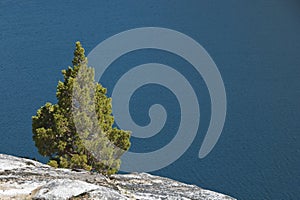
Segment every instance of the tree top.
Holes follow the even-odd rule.
[[[87,60],[86,56],[85,55],[85,51],[80,42],[81,41],[77,41],[76,43],[76,47],[74,51],[74,57],[72,62],[73,66],[77,66],[83,62],[86,62]]]

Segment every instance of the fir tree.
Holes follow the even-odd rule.
[[[95,170],[104,174],[112,174],[117,172],[120,166],[120,156],[130,148],[130,132],[113,127],[114,121],[112,114],[112,108],[111,99],[106,96],[106,89],[101,84],[94,82],[94,69],[88,66],[88,61],[84,54],[84,50],[79,42],[76,42],[76,48],[74,52],[74,58],[72,62],[72,67],[62,71],[64,78],[63,82],[59,81],[56,94],[58,101],[55,105],[47,103],[37,111],[37,115],[32,117],[32,121],[33,139],[40,154],[50,158],[48,164],[54,167],[73,168],[82,168],[88,170]]]

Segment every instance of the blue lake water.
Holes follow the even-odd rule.
[[[149,1],[116,1],[112,2],[98,1],[90,1],[86,3],[82,1],[50,1],[43,3],[36,1],[19,1],[1,0],[0,6],[0,152],[14,155],[32,157],[45,161],[38,153],[32,141],[31,124],[31,116],[35,114],[38,108],[48,102],[56,102],[55,94],[57,82],[62,79],[61,70],[71,64],[73,50],[75,41],[80,40],[88,53],[99,43],[110,36],[129,29],[149,26],[170,28],[181,32],[193,38],[205,48],[217,64],[225,85],[227,97],[227,115],[225,125],[219,141],[211,153],[203,159],[198,159],[198,152],[209,123],[210,115],[210,103],[208,91],[201,77],[195,75],[191,66],[184,60],[173,54],[157,50],[141,50],[124,55],[114,62],[100,82],[107,87],[110,95],[117,78],[125,71],[136,65],[151,62],[163,63],[177,69],[182,68],[187,69],[181,72],[192,84],[200,99],[201,119],[199,131],[192,145],[179,160],[167,167],[152,173],[228,194],[240,199],[300,199],[300,151],[299,147],[300,117],[300,19],[299,4],[296,0],[250,1],[183,1],[179,2],[163,1],[156,3]],[[169,114],[166,126],[161,133],[150,139],[142,139],[132,138],[132,151],[152,151],[168,143],[178,128],[179,114],[178,102],[168,89],[157,85],[146,85],[135,92],[130,104],[132,116],[139,125],[146,125],[149,121],[147,114],[149,106],[156,103],[164,105]]]

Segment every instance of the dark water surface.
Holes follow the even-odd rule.
[[[240,199],[300,199],[300,152],[299,148],[300,116],[300,7],[296,0],[250,1],[183,1],[179,2],[161,1],[157,4],[150,1],[116,1],[108,3],[104,1],[49,1],[42,3],[38,1],[19,1],[1,0],[0,8],[0,152],[20,156],[35,157],[42,160],[32,142],[31,117],[46,102],[56,102],[55,94],[57,82],[62,79],[61,70],[71,64],[74,42],[80,40],[88,53],[100,42],[117,33],[133,28],[149,26],[170,28],[186,34],[193,38],[205,48],[214,60],[222,75],[227,94],[228,108],[226,122],[220,139],[211,153],[203,159],[198,159],[197,155],[210,119],[210,103],[208,91],[203,80],[196,75],[186,61],[172,54],[156,50],[144,50],[133,52],[121,57],[113,63],[101,81],[108,89],[110,94],[115,82],[124,70],[143,63],[154,62],[166,64],[175,67],[183,66],[187,69],[181,73],[192,82],[195,91],[199,91],[201,114],[201,120],[199,132],[192,145],[181,158],[171,165],[153,173],[228,194]],[[175,96],[166,88],[155,85],[147,85],[136,91],[131,101],[131,113],[138,124],[145,125],[150,122],[146,115],[150,104],[159,103],[164,105],[169,114],[166,126],[157,137],[145,140],[133,138],[132,151],[151,151],[161,147],[168,143],[178,128],[179,110]]]

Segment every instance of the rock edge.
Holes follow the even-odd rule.
[[[98,200],[133,199],[146,200],[163,199],[186,200],[190,199],[211,200],[235,200],[232,197],[198,187],[199,186],[185,184],[171,179],[152,175],[145,173],[136,173],[123,175],[119,174],[110,176],[109,178],[97,173],[88,172],[83,170],[56,169],[44,164],[28,159],[15,157],[10,155],[0,154],[0,200],[12,199],[59,200],[70,200],[89,199]]]

